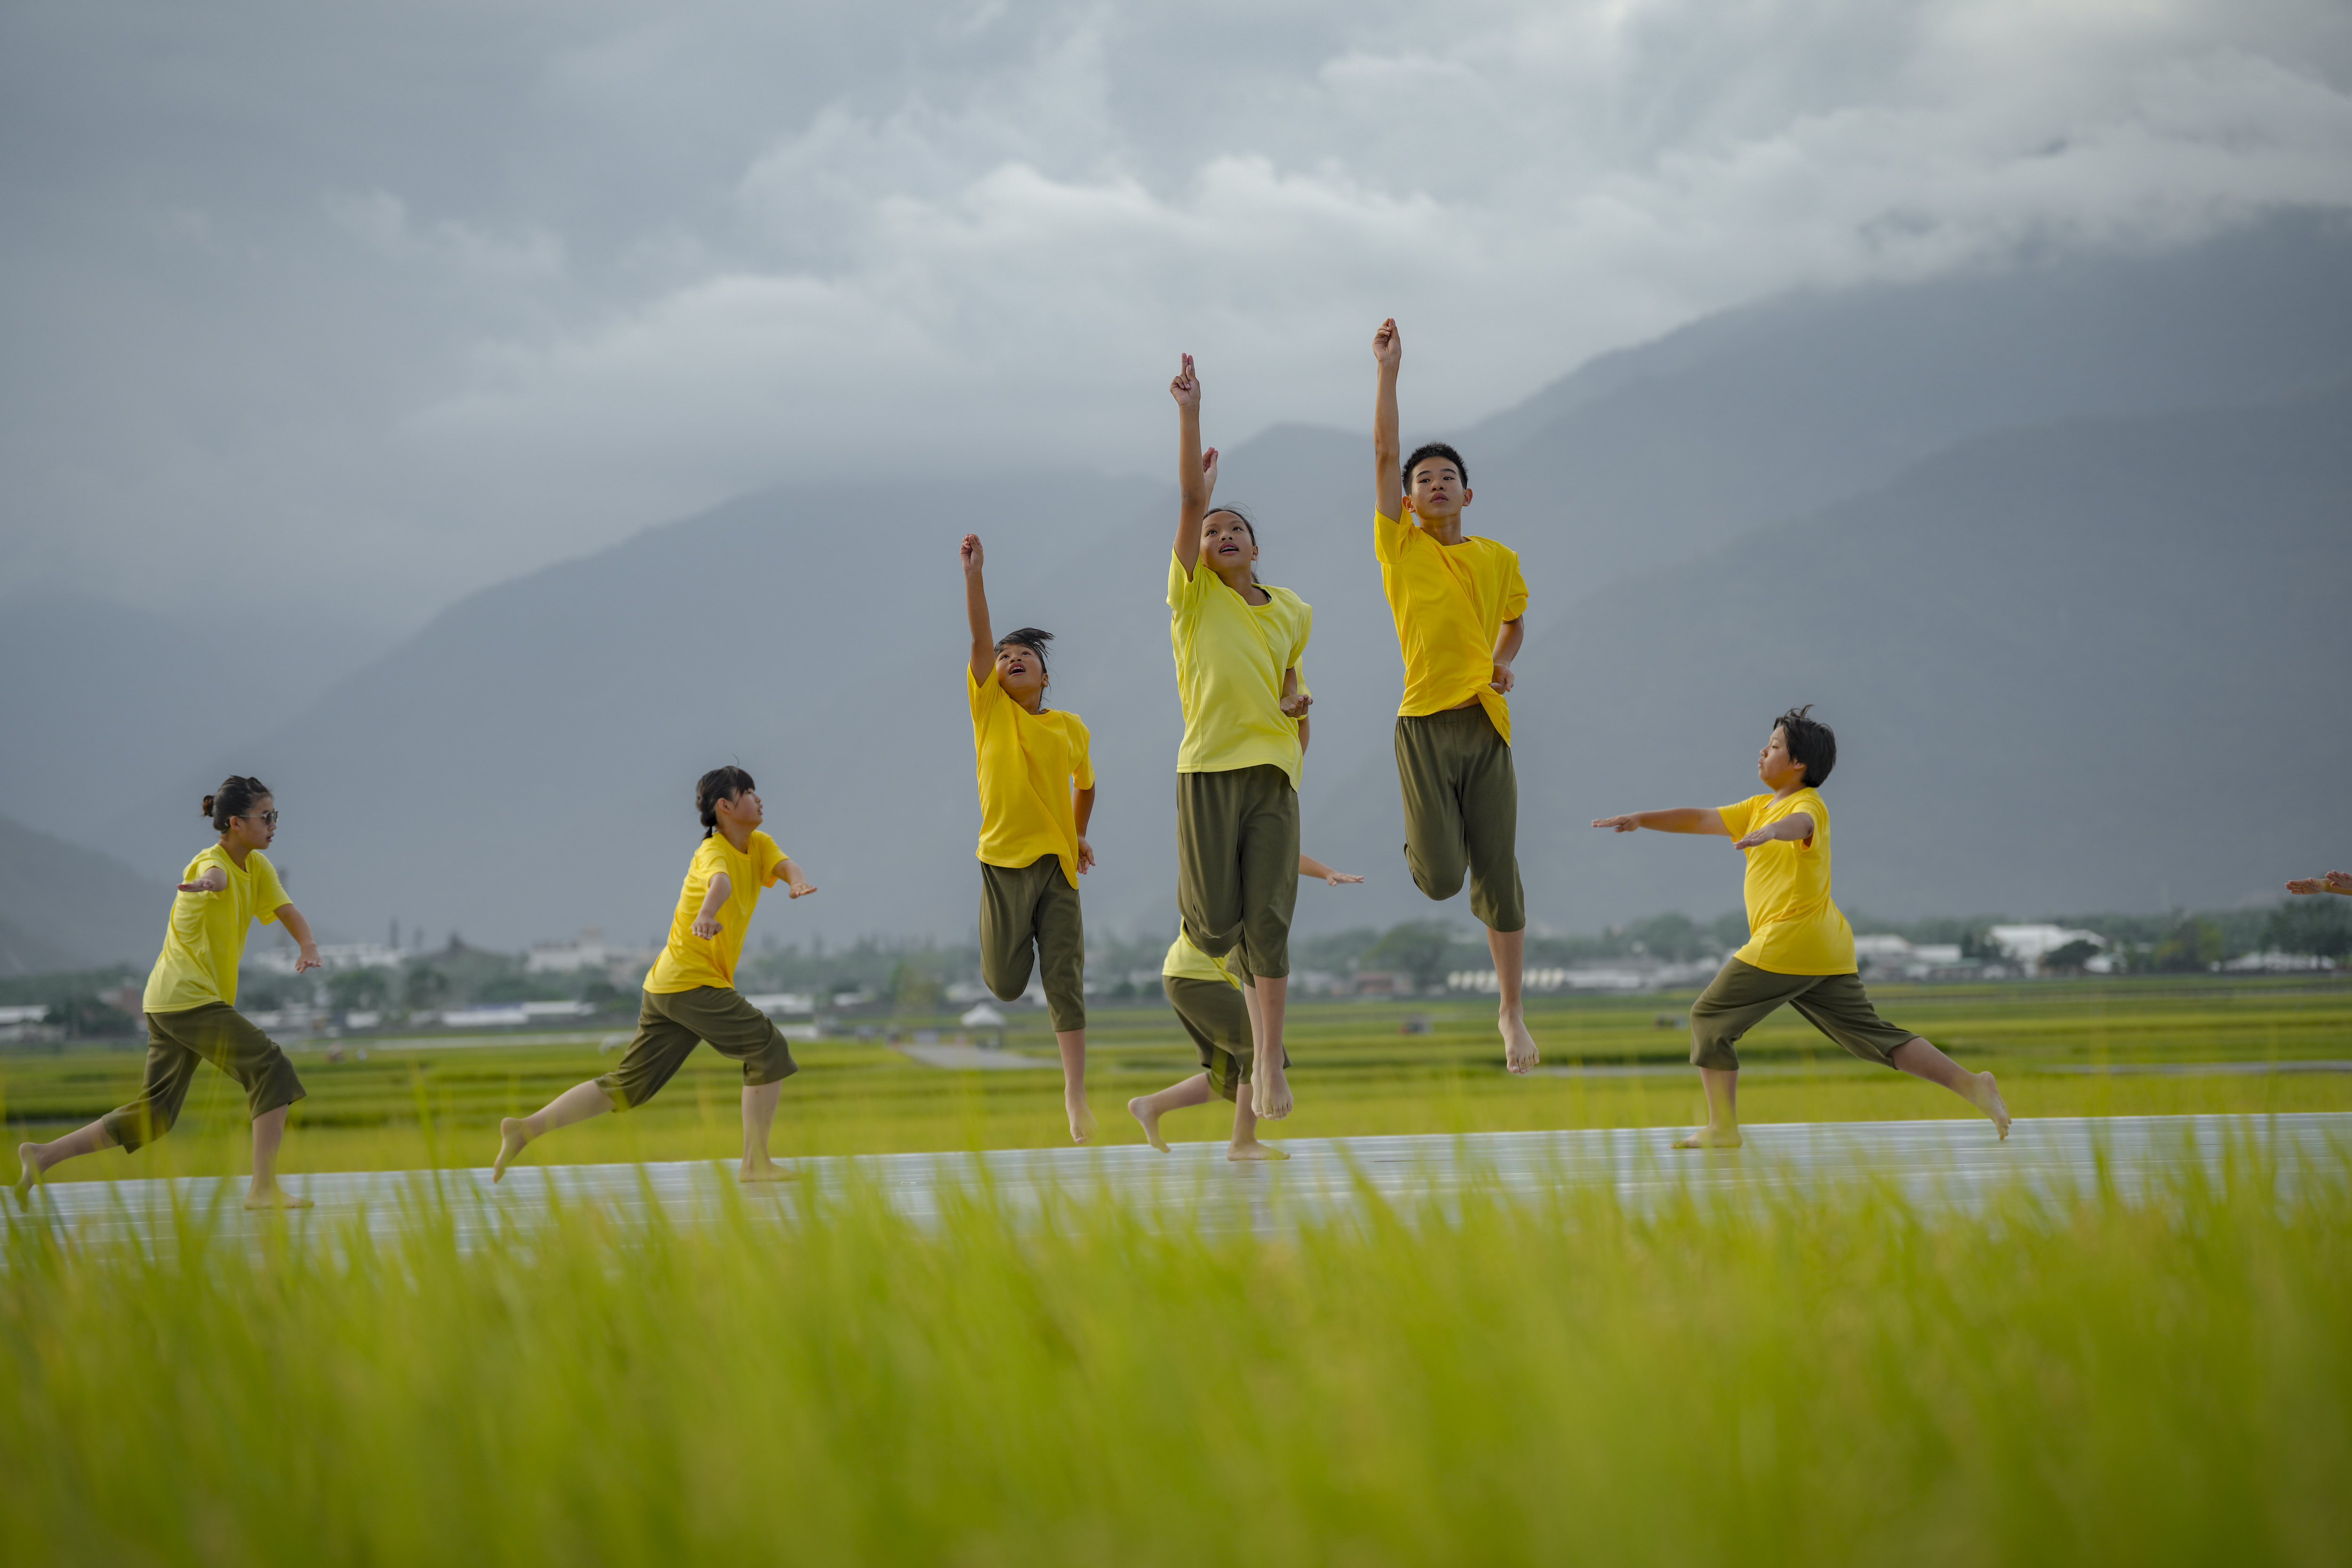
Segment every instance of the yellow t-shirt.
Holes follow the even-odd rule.
[[[215,865],[225,868],[226,884],[219,892],[176,894],[165,942],[152,969],[142,999],[143,1012],[175,1013],[215,1003],[236,1004],[241,957],[249,921],[275,922],[278,908],[291,903],[270,861],[260,850],[248,851],[246,867],[239,868],[226,849],[216,845],[205,849],[188,864],[180,880],[194,881]]]
[[[1857,968],[1853,931],[1831,899],[1831,825],[1824,803],[1814,789],[1806,786],[1782,800],[1764,794],[1720,808],[1720,816],[1735,839],[1801,811],[1811,816],[1815,828],[1810,843],[1774,841],[1743,852],[1747,858],[1743,893],[1751,938],[1734,956],[1758,968],[1781,973],[1806,975],[1853,973]]]
[[[1375,549],[1406,669],[1400,716],[1419,716],[1452,710],[1475,696],[1507,744],[1511,739],[1509,712],[1503,696],[1492,689],[1494,650],[1502,624],[1523,616],[1528,595],[1516,552],[1491,540],[1467,535],[1456,545],[1442,545],[1423,531],[1406,506],[1404,521],[1375,515]]]
[[[722,832],[713,830],[701,841],[690,863],[665,948],[646,978],[645,991],[667,994],[703,986],[733,987],[732,978],[761,889],[780,880],[786,856],[765,831],[751,832],[745,851],[737,851]],[[691,931],[715,875],[724,871],[730,880],[730,897],[716,913],[721,929],[716,939],[703,940]]]
[[[1204,953],[1192,944],[1181,930],[1163,960],[1163,977],[1227,983],[1239,989],[1242,983],[1227,967],[1223,962]]]
[[[1059,710],[1033,714],[1008,695],[992,668],[984,681],[974,680],[966,666],[967,684],[973,730],[976,777],[982,820],[976,853],[982,863],[1022,868],[1046,856],[1055,856],[1071,888],[1078,886],[1077,834],[1072,792],[1093,787],[1088,730],[1079,716]]]
[[[1231,771],[1266,763],[1282,768],[1296,789],[1302,763],[1297,721],[1281,713],[1284,671],[1298,666],[1311,632],[1312,609],[1291,590],[1260,584],[1270,602],[1252,606],[1202,562],[1189,577],[1171,549],[1168,595],[1171,643],[1186,729],[1176,767],[1179,773]]]

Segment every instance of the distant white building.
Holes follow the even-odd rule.
[[[615,955],[607,944],[602,928],[583,928],[574,940],[563,942],[534,944],[526,954],[524,967],[526,973],[575,973],[585,970],[602,971],[606,968]]]
[[[814,1014],[814,996],[809,994],[772,993],[751,994],[745,997],[751,1004],[770,1016],[805,1016]]]
[[[2087,943],[2097,951],[2084,967],[2096,973],[2105,973],[2112,966],[2106,952],[2108,942],[2095,931],[2044,923],[1991,926],[1987,936],[2007,957],[2031,970],[2036,968],[2051,953],[2077,942]]]
[[[411,955],[399,949],[377,942],[320,944],[318,952],[326,970],[400,969]],[[291,976],[299,952],[295,946],[253,946],[247,948],[240,967]]]

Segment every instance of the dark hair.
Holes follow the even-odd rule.
[[[1036,656],[1042,675],[1047,673],[1047,646],[1053,639],[1054,634],[1042,628],[1025,626],[1013,629],[997,639],[993,648],[1000,653],[1009,645],[1018,645],[1028,648]]]
[[[1255,520],[1249,513],[1238,505],[1224,504],[1213,506],[1203,516],[1203,524],[1209,517],[1223,512],[1234,516],[1249,531],[1254,546],[1259,544]],[[1256,584],[1260,580],[1254,565],[1251,581]]]
[[[697,782],[696,805],[707,838],[715,830],[717,823],[715,805],[722,800],[731,801],[743,792],[757,789],[750,773],[739,766],[726,765],[708,772]]]
[[[1417,447],[1405,460],[1402,471],[1402,486],[1407,494],[1412,493],[1413,471],[1421,462],[1431,457],[1443,457],[1454,466],[1463,484],[1467,487],[1469,483],[1466,465],[1456,449],[1449,444],[1441,442],[1429,442]]]
[[[247,815],[255,800],[272,795],[271,790],[257,778],[241,775],[229,775],[215,793],[204,797],[201,807],[203,814],[210,819],[216,831],[227,832],[231,819]]]
[[[1786,711],[1774,721],[1774,726],[1783,733],[1789,757],[1804,767],[1806,785],[1817,787],[1829,778],[1836,761],[1835,735],[1828,725],[1808,718],[1811,703]]]

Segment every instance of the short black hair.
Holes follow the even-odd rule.
[[[1804,767],[1806,785],[1818,788],[1830,775],[1836,762],[1836,743],[1833,731],[1827,725],[1808,717],[1811,703],[1788,710],[1774,721],[1774,727],[1783,733],[1789,757]]]
[[[1417,447],[1404,461],[1402,471],[1402,488],[1409,494],[1412,487],[1412,475],[1418,465],[1427,458],[1443,457],[1454,466],[1463,484],[1467,487],[1469,483],[1466,465],[1456,449],[1449,444],[1441,442],[1429,442]]]
[[[716,829],[715,805],[721,801],[731,801],[746,791],[756,790],[751,775],[739,766],[728,765],[706,773],[697,783],[696,804],[706,838]]]
[[[1013,629],[999,637],[994,645],[994,651],[1001,653],[1007,645],[1017,645],[1029,648],[1037,658],[1042,674],[1049,673],[1047,646],[1054,640],[1054,634],[1042,628],[1025,626]]]

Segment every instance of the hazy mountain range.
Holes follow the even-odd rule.
[[[1831,787],[1843,902],[1889,914],[2228,903],[2263,895],[2340,847],[2352,615],[2352,234],[2339,219],[2290,216],[2159,256],[2024,260],[1999,273],[1770,300],[1598,361],[1459,437],[1476,492],[1468,524],[1520,550],[1533,593],[1516,699],[1525,873],[1534,918],[1571,930],[1674,907],[1712,915],[1737,901],[1738,865],[1718,842],[1603,837],[1582,825],[1603,812],[1739,797],[1773,712],[1808,700],[1839,730],[1844,755]],[[1125,931],[1170,920],[1176,705],[1161,604],[1173,485],[1072,473],[1082,454],[1039,452],[1035,465],[956,486],[842,472],[761,493],[475,595],[263,731],[198,724],[160,739],[110,682],[156,684],[138,636],[104,630],[89,667],[59,659],[56,639],[0,649],[36,679],[9,682],[5,809],[165,881],[205,837],[194,800],[232,765],[268,780],[287,817],[276,858],[322,930],[375,936],[389,920],[509,946],[595,924],[633,941],[661,930],[696,835],[689,789],[701,769],[738,760],[759,776],[775,832],[824,892],[760,918],[783,940],[967,931],[976,881],[957,537],[984,535],[998,621],[1055,630],[1051,700],[1087,716],[1101,777],[1088,914]],[[1367,888],[1302,894],[1303,921],[1375,924],[1432,911],[1404,879],[1391,742],[1398,661],[1370,549],[1368,433],[1281,426],[1228,451],[1223,495],[1256,503],[1265,574],[1316,604],[1305,839],[1313,852],[1372,875]],[[164,668],[225,714],[228,674],[179,658]],[[0,919],[37,932],[43,905],[1,881]]]

